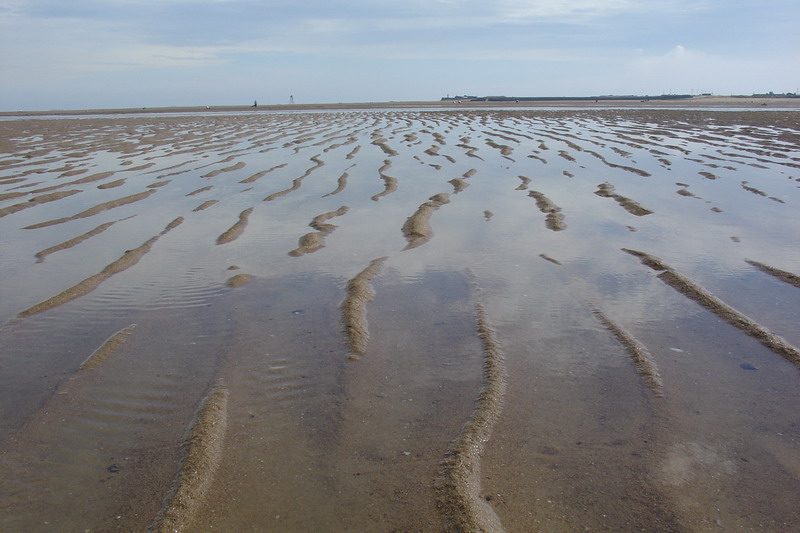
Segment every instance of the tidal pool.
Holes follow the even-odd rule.
[[[792,111],[624,110],[411,110],[8,120],[0,122],[0,525],[3,531],[515,531],[793,531],[800,522],[800,327],[800,112]]]

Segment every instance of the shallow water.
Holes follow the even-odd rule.
[[[800,272],[800,113],[668,110],[434,111],[382,111],[1,121],[0,168],[0,503],[1,529],[11,531],[164,529],[270,531],[411,531],[740,530],[791,531],[800,519],[793,495],[800,489],[800,288],[758,269],[747,259],[796,275]],[[677,274],[763,327],[757,335],[730,316],[665,283],[661,272]],[[228,392],[215,423],[204,419],[203,403],[211,388]],[[611,322],[643,349],[645,367],[610,327]],[[624,249],[655,256],[664,263],[655,270]],[[462,458],[476,475],[460,480],[452,466]],[[488,440],[469,441],[470,427],[491,432]],[[341,311],[346,298],[356,301],[354,319]],[[375,264],[365,285],[351,283]],[[782,336],[789,349],[776,349],[772,337]],[[503,372],[487,367],[499,353]]]

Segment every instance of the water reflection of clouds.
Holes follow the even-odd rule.
[[[178,210],[188,217],[180,232],[184,257],[206,257],[217,269],[227,262],[243,261],[251,273],[265,278],[299,271],[328,272],[345,278],[374,257],[391,255],[390,262],[411,278],[430,268],[448,270],[485,267],[521,290],[528,281],[514,265],[527,265],[535,274],[556,267],[538,257],[542,252],[564,263],[559,275],[583,279],[606,299],[613,297],[603,292],[640,268],[618,251],[622,247],[640,248],[660,256],[690,276],[703,277],[745,270],[744,257],[755,257],[788,269],[797,259],[792,247],[799,221],[789,201],[797,189],[777,161],[763,169],[746,166],[766,137],[717,135],[737,128],[685,121],[677,131],[657,121],[658,113],[646,112],[642,121],[633,113],[568,113],[458,112],[399,112],[299,115],[300,123],[285,115],[223,117],[213,140],[215,154],[171,154],[170,142],[188,133],[209,134],[208,117],[164,117],[160,127],[136,122],[135,135],[160,134],[157,147],[132,159],[155,160],[159,166],[147,173],[179,163],[183,157],[212,156],[191,166],[214,165],[180,174],[150,202],[125,209],[125,213],[147,214],[154,223],[119,226],[112,235],[130,242],[144,237]],[[450,201],[431,214],[432,239],[420,248],[403,252],[406,243],[399,228],[420,204],[440,192],[451,192]],[[331,221],[339,227],[327,237],[326,247],[302,258],[287,258],[313,217],[343,205],[350,207],[348,214]],[[540,191],[562,209],[568,227],[562,232],[552,232],[527,190],[517,190],[520,174],[533,179],[528,189]],[[239,211],[255,206],[247,231],[235,242],[204,252],[190,249],[192,242],[203,248],[234,222]],[[655,212],[645,217],[633,217],[614,201],[594,195],[597,184],[607,180],[621,193]],[[361,129],[355,142],[324,152],[324,135],[348,135],[348,121],[355,116]],[[298,190],[268,203],[262,197],[286,188],[314,164],[308,159],[317,153],[326,164],[307,176]],[[398,180],[398,190],[375,202],[368,200],[384,187],[378,171],[388,158],[392,165],[384,172]],[[288,129],[287,135],[266,145],[273,149],[261,154],[257,138],[270,133],[269,123]],[[118,167],[118,154],[105,149],[91,153],[93,167]],[[423,153],[436,139],[432,133],[441,134],[446,143],[441,153],[455,157],[455,163]],[[788,202],[782,205],[741,189],[743,179]],[[244,161],[246,167],[201,181],[199,173]],[[455,195],[447,181],[475,168],[466,189]],[[600,153],[609,164],[629,166],[651,173],[647,178],[607,164],[570,144]],[[378,131],[399,154],[391,158],[372,143],[371,133]],[[289,163],[251,184],[239,183],[244,177],[282,163]],[[345,169],[349,175],[347,187],[337,195],[325,198]],[[511,161],[485,142],[490,139],[512,146]],[[119,192],[133,192],[146,181],[134,173]],[[468,157],[459,143],[466,134],[482,159]],[[209,197],[221,202],[198,215],[190,210]],[[678,196],[676,182],[682,182],[701,199]],[[206,183],[214,189],[190,198],[184,194]],[[57,201],[47,210],[55,214],[75,205]],[[403,133],[416,132],[420,143],[409,147]],[[651,150],[663,151],[672,164],[667,168]],[[709,169],[721,178],[707,181],[697,173]],[[81,198],[89,204],[104,194],[87,192]],[[362,148],[352,161],[344,158],[358,144]],[[576,161],[559,158],[558,151],[566,150]],[[576,290],[574,280],[557,290]],[[537,152],[548,164],[526,157]],[[631,153],[627,156],[609,149],[610,145]],[[235,160],[223,163],[223,154],[230,152]],[[539,140],[544,140],[550,150],[539,150]],[[641,309],[655,305],[644,297]],[[710,168],[703,162],[737,169]],[[495,214],[488,222],[483,216],[484,210]],[[124,136],[124,130],[111,130],[114,137]],[[723,213],[710,212],[712,206],[721,206]],[[497,136],[514,136],[518,143]],[[249,127],[253,134],[238,135]],[[711,133],[714,140],[699,137]],[[760,127],[759,136],[770,130]]]

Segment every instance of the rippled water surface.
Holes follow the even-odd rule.
[[[800,327],[800,113],[667,110],[396,111],[129,117],[0,121],[0,525],[2,531],[641,531],[794,531],[800,521]]]

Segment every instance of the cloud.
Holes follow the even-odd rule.
[[[143,68],[172,68],[186,66],[208,66],[218,64],[224,60],[225,47],[179,46],[152,43],[126,28],[115,25],[99,26],[83,20],[65,19],[56,19],[34,24],[26,20],[13,27],[6,26],[3,30],[3,49],[14,51],[0,56],[0,65],[7,76],[38,76],[45,73],[50,78],[69,72],[75,74],[88,71],[113,71]],[[36,34],[34,40],[28,37]]]
[[[405,92],[419,97],[457,85],[499,93],[572,95],[702,89],[733,92],[750,89],[753,71],[792,90],[798,81],[788,81],[798,64],[793,31],[781,31],[797,10],[792,0],[771,0],[771,9],[749,7],[741,0],[701,0],[457,0],[306,0],[301,2],[285,0],[0,0],[0,89],[16,101],[24,100],[32,85],[56,87],[60,93],[72,82],[75,94],[81,93],[80,83],[95,84],[105,72],[109,83],[122,83],[153,94],[165,77],[193,79],[192,91],[203,85],[215,85],[220,76],[271,87],[274,73],[307,81],[309,94],[317,91],[319,99],[342,99],[356,91],[355,79],[369,78],[375,92],[384,78],[386,95],[369,93],[368,98],[402,98]],[[341,87],[342,95],[331,95],[331,86]],[[737,27],[747,39],[724,28]],[[87,97],[98,88],[85,86]]]
[[[777,92],[792,91],[797,79],[794,71],[785,67],[789,65],[800,65],[800,54],[795,51],[786,51],[776,50],[762,56],[757,53],[750,56],[724,56],[686,47],[679,44],[660,54],[646,55],[640,51],[628,66],[628,75],[633,78],[650,80],[653,87],[676,93],[703,92],[715,92],[724,91],[724,94],[748,94],[773,90]],[[764,83],[771,85],[765,87]]]

